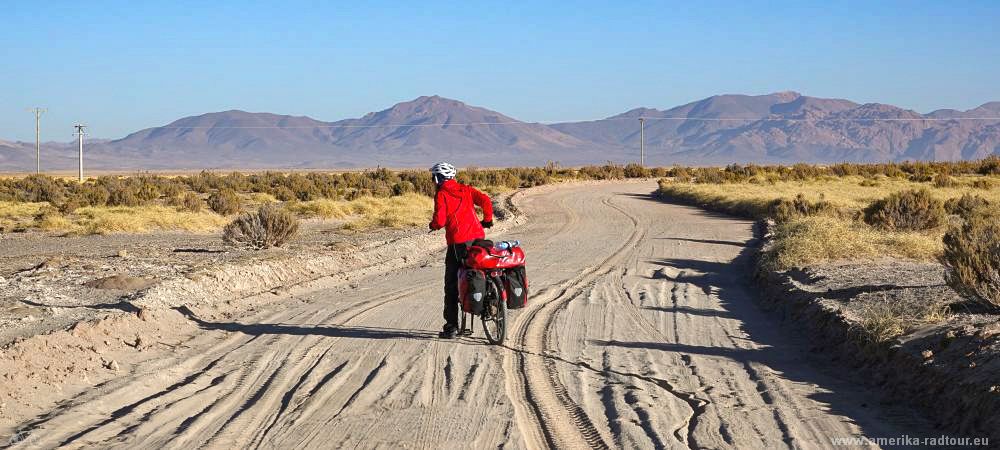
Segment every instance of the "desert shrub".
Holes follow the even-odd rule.
[[[586,166],[579,169],[579,172],[584,179],[606,180],[615,179],[620,179],[625,178],[625,171],[623,166],[618,165],[611,163],[601,166]]]
[[[213,193],[207,198],[207,204],[211,210],[221,215],[230,215],[238,213],[241,209],[241,205],[239,197],[236,192],[231,189],[222,189]]]
[[[624,176],[627,178],[646,178],[651,176],[651,171],[645,167],[636,163],[630,163],[625,166],[624,171]]]
[[[988,178],[981,178],[973,181],[971,185],[973,188],[985,190],[990,190],[995,186],[992,180]]]
[[[1000,156],[991,156],[981,161],[977,173],[984,175],[1000,175]]]
[[[308,201],[323,197],[322,196],[322,192],[313,180],[301,174],[292,174],[287,177],[286,184],[294,193],[297,199],[303,201]]]
[[[26,202],[48,202],[54,205],[60,204],[64,201],[67,194],[66,188],[59,181],[47,176],[41,175],[32,175],[18,181],[14,187],[17,201]]]
[[[187,190],[185,186],[178,183],[167,180],[164,180],[159,186],[159,193],[163,196],[167,198],[171,198],[180,196]]]
[[[943,236],[944,248],[943,261],[948,269],[946,280],[951,287],[961,294],[993,309],[1000,309],[1000,210],[988,208],[975,208],[964,217],[964,223],[953,227]]]
[[[139,179],[138,185],[135,189],[136,196],[138,197],[143,204],[147,204],[160,197],[160,190],[156,184],[147,179]]]
[[[938,188],[952,188],[957,186],[958,182],[954,178],[947,174],[942,173],[935,176],[933,180],[934,186]]]
[[[62,214],[69,214],[73,212],[79,208],[90,206],[84,198],[79,195],[75,194],[65,199],[62,203],[58,205],[58,211]]]
[[[77,189],[76,194],[87,206],[103,206],[107,204],[110,196],[108,190],[103,186],[91,184],[84,184]]]
[[[224,228],[223,237],[225,242],[232,245],[243,246],[255,249],[262,249],[282,246],[297,234],[299,226],[297,218],[286,210],[274,204],[266,204],[257,211],[242,214]]]
[[[107,202],[107,206],[125,206],[132,207],[142,205],[142,200],[138,195],[135,189],[128,186],[118,185],[109,190],[109,196]]]
[[[198,212],[202,211],[203,203],[200,197],[195,192],[188,192],[181,195],[177,195],[169,198],[167,204],[175,207],[181,211]]]
[[[983,207],[989,206],[989,202],[985,199],[979,196],[966,193],[960,197],[950,199],[945,202],[945,209],[949,214],[953,214],[965,217],[974,210]]]
[[[935,174],[929,167],[923,166],[917,166],[919,167],[914,167],[912,172],[909,176],[909,179],[914,182],[931,182],[935,180]]]
[[[412,182],[406,181],[400,181],[402,182],[395,183],[392,188],[392,195],[397,196],[403,195],[414,192],[415,186]]]
[[[911,190],[894,193],[887,197],[873,202],[864,211],[864,221],[870,225],[889,231],[915,231],[935,228],[944,223],[946,217],[943,203],[932,196],[927,189]]]
[[[830,203],[821,198],[818,202],[812,202],[807,199],[804,194],[800,193],[793,200],[783,199],[778,199],[772,202],[768,208],[768,215],[779,223],[786,222],[794,218],[814,215],[825,212],[832,211],[836,208]]]
[[[286,202],[289,201],[296,200],[297,198],[295,194],[289,187],[285,186],[278,186],[271,191],[271,195],[272,195],[278,200]]]

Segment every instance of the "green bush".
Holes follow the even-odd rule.
[[[1000,309],[1000,212],[996,208],[980,207],[967,213],[962,224],[951,228],[944,236],[944,250],[943,261],[948,269],[947,281],[949,285],[961,294],[993,309]]]
[[[877,200],[864,210],[864,219],[866,223],[875,227],[891,231],[915,231],[935,228],[943,224],[946,218],[943,202],[934,198],[927,189],[897,192],[883,199]]]
[[[291,213],[273,203],[262,206],[258,211],[242,214],[224,228],[223,233],[223,238],[225,242],[232,245],[248,247],[254,249],[262,249],[282,246],[296,235],[299,227],[298,219]]]
[[[207,198],[207,203],[210,209],[220,215],[230,215],[238,213],[241,209],[241,203],[238,194],[232,189],[224,188],[213,193]]]

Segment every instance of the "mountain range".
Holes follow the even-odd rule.
[[[312,168],[395,167],[422,167],[438,160],[450,160],[461,166],[523,166],[555,161],[565,165],[637,161],[640,136],[638,119],[643,117],[647,164],[690,164],[765,163],[976,159],[1000,153],[1000,102],[992,102],[967,111],[944,109],[925,114],[885,104],[859,104],[848,100],[811,97],[794,92],[780,92],[766,95],[720,95],[664,110],[638,108],[600,120],[549,124],[523,122],[494,111],[438,96],[426,96],[354,119],[326,122],[307,117],[230,110],[182,118],[163,126],[144,129],[115,140],[89,140],[85,143],[86,167],[103,170]],[[0,141],[0,172],[26,172],[34,169],[34,143]],[[42,170],[76,168],[76,143],[43,143]]]

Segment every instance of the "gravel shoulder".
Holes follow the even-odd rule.
[[[959,436],[989,437],[994,442],[1000,441],[1000,418],[995,414],[1000,408],[1000,316],[989,314],[959,296],[945,284],[943,266],[895,259],[874,262],[837,262],[801,269],[760,274],[759,283],[765,292],[765,305],[777,311],[811,337],[816,349],[837,358],[857,373],[859,379],[888,393],[895,402],[916,407],[937,426]],[[879,321],[902,324],[901,334],[883,342],[872,342],[869,332]],[[929,308],[940,308],[943,316],[923,325],[913,318]]]
[[[314,257],[342,255],[416,234],[416,230],[381,230],[375,233],[359,233],[342,230],[340,222],[311,220],[303,223],[301,235],[287,247],[262,251],[248,251],[223,245],[220,233],[200,234],[173,232],[79,236],[59,236],[41,232],[6,234],[0,241],[0,347],[16,340],[65,328],[79,321],[96,319],[106,312],[131,308],[127,303],[139,293],[166,282],[210,276],[225,266],[252,267],[268,261],[283,261],[295,256],[308,255]]]

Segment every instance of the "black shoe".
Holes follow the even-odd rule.
[[[464,328],[466,329],[459,330],[458,333],[461,336],[470,336],[473,334],[473,330],[468,328]]]
[[[459,334],[457,330],[453,328],[448,328],[450,329],[441,330],[443,331],[439,332],[438,337],[442,339],[451,339],[455,338]]]

